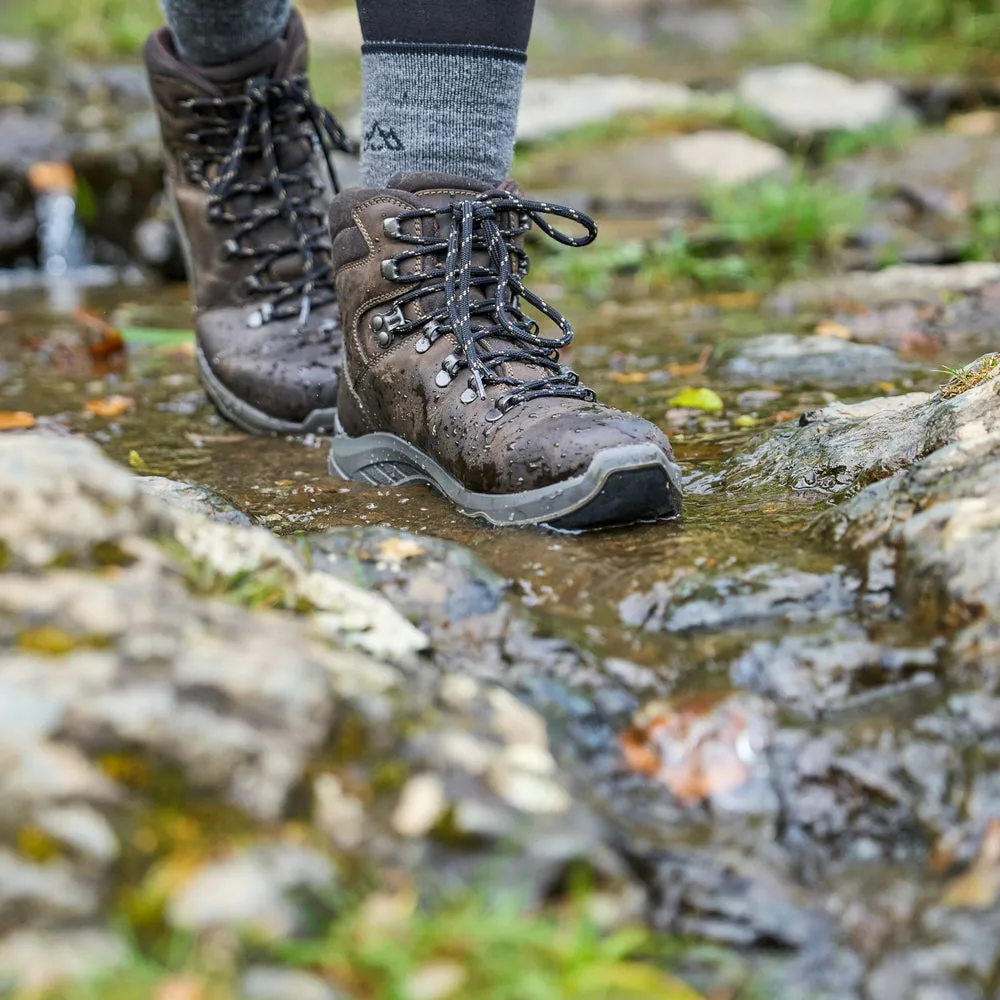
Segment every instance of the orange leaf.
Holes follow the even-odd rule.
[[[76,178],[73,168],[66,163],[42,161],[34,164],[28,170],[28,180],[31,187],[37,194],[50,193],[73,193],[76,189]]]
[[[82,308],[78,308],[72,313],[75,321],[97,335],[97,339],[88,343],[88,350],[92,358],[96,361],[106,360],[110,356],[124,350],[125,343],[121,333],[99,316]]]
[[[643,372],[624,372],[612,371],[609,376],[613,382],[620,384],[634,384],[643,383],[649,381],[650,377],[649,373]]]
[[[19,430],[27,430],[33,428],[36,423],[35,417],[30,413],[23,411],[0,411],[0,431]]]
[[[108,419],[116,418],[135,408],[134,400],[129,397],[118,395],[113,395],[102,399],[91,400],[86,403],[84,411],[87,414]]]
[[[848,341],[854,338],[850,329],[844,325],[831,320],[824,320],[817,325],[814,332],[817,336],[828,337]]]
[[[791,421],[796,419],[800,416],[799,411],[785,410],[787,411],[780,411],[773,415],[774,422],[779,424]]]
[[[667,370],[670,375],[683,378],[702,374],[705,370],[714,350],[713,345],[708,345],[702,349],[698,361],[692,364],[671,363],[667,365]]]

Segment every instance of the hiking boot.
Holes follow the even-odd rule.
[[[327,430],[333,426],[343,343],[333,281],[326,213],[337,184],[330,158],[331,150],[349,147],[341,128],[311,97],[306,76],[308,46],[300,17],[293,13],[286,34],[245,59],[223,66],[202,68],[180,61],[167,28],[152,34],[144,53],[162,131],[167,188],[181,235],[196,318],[197,364],[207,392],[223,415],[250,432],[297,434]]]
[[[546,524],[572,530],[668,517],[680,512],[679,475],[667,437],[649,421],[603,406],[558,356],[574,335],[568,320],[523,284],[529,266],[522,239],[532,225],[564,245],[583,246],[597,237],[593,220],[570,209],[525,199],[514,181],[494,186],[442,174],[406,174],[394,176],[386,190],[348,190],[335,199],[331,211],[333,258],[345,332],[345,363],[338,404],[338,433],[331,446],[331,471],[339,477],[378,485],[429,484],[450,499],[465,513],[498,525]],[[554,227],[561,218],[583,227],[583,235],[573,238]],[[543,329],[522,310],[529,307],[552,329]]]

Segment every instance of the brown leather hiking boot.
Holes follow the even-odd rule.
[[[597,236],[593,221],[570,209],[525,199],[512,181],[498,188],[445,174],[410,174],[394,177],[386,190],[348,190],[335,199],[331,211],[334,262],[345,330],[345,365],[339,397],[338,433],[331,445],[331,470],[337,476],[382,485],[422,482],[437,488],[465,513],[501,526],[540,523],[573,530],[673,516],[680,511],[679,475],[667,437],[648,421],[601,405],[573,372],[559,363],[558,351],[573,338],[569,322],[522,283],[528,269],[522,236],[533,225],[565,245],[584,246]],[[545,216],[569,219],[586,230],[576,239],[558,231]],[[548,336],[523,310],[528,305],[555,327]]]
[[[326,214],[336,183],[329,152],[348,145],[340,127],[310,96],[306,75],[308,47],[300,16],[293,14],[285,35],[242,61],[221,67],[197,68],[179,60],[167,28],[152,34],[144,53],[162,130],[167,186],[182,237],[196,319],[198,367],[208,394],[226,417],[251,432],[294,434],[326,430],[333,426],[343,344],[332,274]]]

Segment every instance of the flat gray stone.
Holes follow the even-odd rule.
[[[766,117],[782,131],[801,137],[842,130],[859,130],[883,124],[898,116],[902,109],[901,97],[893,86],[881,81],[857,82],[842,74],[802,63],[751,69],[740,79],[737,95],[744,104]]]
[[[891,349],[876,345],[858,344],[831,337],[797,337],[791,334],[772,334],[756,338],[740,346],[739,355],[722,364],[721,373],[731,383],[749,385],[777,383],[788,385],[813,384],[824,388],[872,384],[897,378],[909,368]]]
[[[632,76],[609,76],[587,75],[564,79],[528,78],[525,83],[516,138],[521,141],[538,141],[590,124],[608,120],[627,112],[662,110],[683,110],[693,102],[692,92],[683,85],[643,79]]]

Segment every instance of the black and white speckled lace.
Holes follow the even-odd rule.
[[[187,137],[197,145],[197,155],[189,160],[191,176],[209,191],[208,221],[238,226],[234,236],[225,243],[223,252],[230,257],[255,261],[254,271],[245,281],[246,292],[265,301],[247,322],[256,327],[273,321],[295,319],[300,328],[306,325],[312,309],[335,302],[329,238],[322,195],[325,189],[312,170],[313,156],[282,156],[283,147],[308,142],[312,150],[322,150],[334,192],[340,191],[331,155],[334,150],[352,151],[346,134],[330,113],[312,99],[305,75],[282,80],[259,77],[248,80],[243,93],[231,97],[190,99],[183,105],[197,117],[200,126]],[[278,280],[267,275],[271,266],[292,255],[301,258],[302,266],[294,280]],[[276,240],[260,231],[277,219],[286,233]]]
[[[394,315],[375,318],[383,330],[388,322],[395,337],[422,331],[414,347],[421,354],[442,334],[453,334],[457,350],[444,361],[438,385],[446,386],[463,368],[470,371],[469,386],[462,398],[464,403],[486,398],[486,387],[500,385],[507,387],[494,406],[499,415],[532,398],[558,396],[594,401],[594,391],[581,384],[578,374],[559,362],[559,351],[571,342],[574,330],[567,319],[523,283],[528,271],[527,254],[514,242],[534,225],[564,246],[579,247],[592,243],[598,234],[594,220],[571,208],[526,199],[511,191],[501,189],[454,202],[448,209],[413,209],[385,222],[387,235],[413,246],[383,263],[383,275],[396,282],[420,286],[394,300]],[[443,293],[446,303],[426,316],[406,322],[401,311],[404,304]],[[437,217],[440,236],[409,233],[402,228],[406,221]],[[522,310],[523,301],[559,328],[560,336],[542,337],[540,324]],[[570,220],[586,230],[582,236],[572,237],[549,224],[544,215]],[[404,271],[407,261],[444,257],[433,271]],[[538,368],[537,378],[517,378],[510,366]],[[488,254],[488,265],[475,262],[474,255]],[[472,297],[472,289],[480,289],[481,296]],[[503,225],[505,216],[515,225]]]

